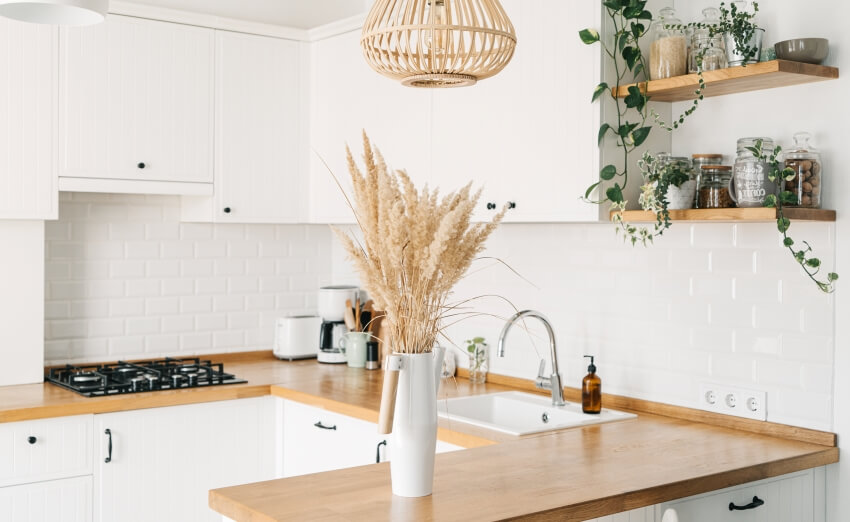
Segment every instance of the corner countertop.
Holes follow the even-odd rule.
[[[616,396],[605,396],[607,407],[638,410],[639,418],[495,443],[476,433],[467,433],[457,425],[440,428],[439,438],[471,449],[436,456],[434,495],[418,499],[404,499],[391,495],[388,463],[212,490],[209,505],[229,518],[242,521],[311,520],[497,520],[521,517],[525,519],[580,521],[775,476],[837,462],[839,451],[831,434],[766,423],[734,421],[725,417]],[[268,352],[221,356],[228,370],[250,382],[246,384],[90,398],[47,384],[0,387],[0,423],[73,415],[110,412],[273,395],[302,402],[373,422],[377,420],[383,372],[317,364],[313,361],[279,362]],[[522,380],[504,379],[503,384],[474,385],[460,378],[442,385],[442,396],[466,395],[525,388]]]

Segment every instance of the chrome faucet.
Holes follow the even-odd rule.
[[[552,398],[552,402],[554,406],[561,406],[565,405],[563,394],[563,388],[561,382],[561,376],[559,372],[556,349],[555,335],[550,323],[541,313],[533,310],[525,310],[517,313],[508,320],[499,336],[497,353],[499,357],[504,357],[505,345],[505,339],[511,327],[519,320],[525,317],[534,317],[539,319],[544,325],[549,336],[552,373],[549,377],[544,376],[546,364],[545,359],[541,359],[539,368],[538,375],[535,381],[535,386],[540,389],[551,390]]]

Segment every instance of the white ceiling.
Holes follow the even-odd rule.
[[[155,6],[194,12],[224,17],[304,29],[309,29],[362,13],[367,11],[372,2],[368,0],[137,0],[136,2]]]

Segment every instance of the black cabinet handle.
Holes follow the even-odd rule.
[[[514,202],[509,202],[508,204],[508,208],[511,209],[515,209],[516,207],[516,203]]]
[[[143,162],[141,162],[137,164],[137,167],[140,169],[144,169],[146,168],[146,164]]]
[[[752,502],[746,505],[742,506],[738,506],[731,502],[729,504],[729,511],[740,510],[748,510],[757,508],[765,504],[764,500],[760,499],[756,496],[754,496]]]
[[[488,202],[485,207],[489,210],[493,210],[496,208],[496,204],[492,202]]]
[[[387,446],[387,442],[388,441],[384,440],[377,444],[376,453],[376,463],[380,463],[381,461],[381,446]]]
[[[108,455],[104,460],[105,463],[110,463],[112,460],[113,445],[112,438],[112,434],[110,429],[105,429],[105,433],[108,437]]]
[[[223,212],[228,214],[231,213],[231,208],[229,207],[225,207],[223,210]]]
[[[29,436],[27,440],[29,444],[33,445],[37,442],[37,438],[34,436]]]
[[[326,426],[320,421],[319,421],[314,424],[314,426],[321,429],[330,430],[337,430],[337,426],[336,425],[330,426]]]

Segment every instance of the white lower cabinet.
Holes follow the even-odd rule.
[[[648,506],[650,507],[641,508],[625,512],[593,519],[586,521],[587,522],[653,522],[655,518],[655,506]]]
[[[824,468],[821,467],[785,475],[661,504],[656,507],[656,522],[667,522],[671,520],[681,522],[823,522],[825,518],[825,505]],[[668,515],[668,519],[663,520],[664,514],[669,510],[675,511],[676,517]],[[747,508],[747,509],[730,509],[730,507]]]
[[[220,515],[208,508],[208,493],[210,489],[271,479],[274,475],[274,414],[272,397],[264,397],[95,415],[95,456],[96,462],[94,492],[95,522],[120,522],[178,520],[182,522],[220,520]]]
[[[378,434],[376,424],[295,402],[279,399],[278,412],[278,424],[280,432],[278,454],[283,457],[277,469],[280,477],[288,477],[365,465],[386,461],[391,458],[390,436]],[[436,452],[440,453],[464,449],[438,440]]]
[[[71,478],[0,488],[0,520],[13,522],[92,522],[92,476],[83,476]]]

